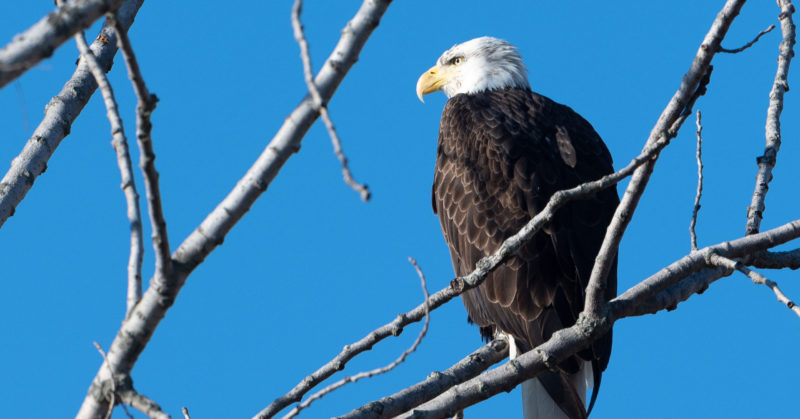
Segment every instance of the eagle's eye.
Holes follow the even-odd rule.
[[[459,56],[452,58],[449,63],[451,65],[455,66],[460,65],[463,61],[463,57]]]

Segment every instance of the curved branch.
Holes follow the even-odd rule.
[[[60,93],[49,102],[45,109],[45,116],[28,141],[19,156],[14,159],[9,170],[0,182],[0,228],[14,212],[16,208],[31,188],[36,178],[46,170],[47,162],[62,140],[69,134],[72,124],[97,88],[97,84],[87,65],[81,62],[69,81],[65,84]],[[91,47],[94,54],[103,69],[107,72],[113,63],[113,57],[116,53],[116,36],[108,21],[106,22]],[[118,9],[118,18],[125,29],[129,28],[144,0],[128,0]]]
[[[789,90],[788,81],[788,73],[791,60],[794,55],[793,48],[795,41],[795,26],[792,19],[792,15],[795,10],[790,0],[779,0],[778,3],[781,8],[781,12],[779,16],[783,38],[779,48],[778,66],[772,88],[769,95],[769,102],[765,132],[766,140],[765,152],[757,158],[758,170],[753,196],[747,212],[746,234],[753,234],[759,231],[761,222],[765,208],[765,200],[772,177],[772,169],[774,168],[781,143],[780,117],[783,109],[783,100],[785,92]]]
[[[54,50],[78,32],[88,27],[105,13],[111,11],[115,11],[123,5],[124,0],[75,0],[62,5],[25,31],[15,36],[13,40],[0,50],[0,88],[6,85],[43,59],[51,56]]]

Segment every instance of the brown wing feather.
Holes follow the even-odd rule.
[[[434,210],[439,215],[443,232],[449,245],[456,274],[462,276],[472,271],[479,259],[495,251],[505,239],[514,234],[545,205],[553,193],[605,175],[613,170],[611,156],[600,138],[589,123],[569,108],[528,90],[518,89],[499,89],[471,95],[457,95],[449,100],[443,112],[440,128],[437,160],[432,194]],[[490,275],[480,287],[467,291],[462,297],[471,321],[478,325],[487,339],[497,326],[531,348],[547,340],[555,330],[573,325],[583,305],[585,287],[606,228],[618,203],[616,191],[612,188],[599,193],[592,199],[570,203],[559,211],[553,221]],[[606,368],[611,350],[611,333],[559,366],[570,374],[577,371],[579,358],[594,362],[597,375]],[[616,263],[608,280],[608,298],[616,294]]]

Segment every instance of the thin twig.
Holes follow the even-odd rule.
[[[117,103],[115,99],[113,89],[99,63],[87,43],[83,31],[79,31],[75,36],[76,43],[81,54],[81,58],[85,60],[99,87],[107,110],[107,117],[111,125],[112,145],[116,152],[117,160],[121,175],[121,187],[126,198],[127,214],[130,225],[130,252],[127,270],[128,274],[128,285],[126,311],[126,318],[141,297],[141,271],[143,255],[142,227],[139,203],[139,196],[136,188],[128,145]],[[120,27],[119,33],[124,34],[124,30]],[[59,0],[59,4],[63,2]]]
[[[341,163],[343,177],[346,184],[359,193],[363,201],[369,201],[371,195],[367,185],[356,182],[353,177],[348,165],[348,160],[342,149],[341,142],[328,111],[327,104],[323,100],[314,81],[308,42],[305,37],[302,24],[300,20],[300,16],[302,9],[302,0],[295,0],[292,10],[291,19],[295,38],[300,47],[304,73],[304,79],[315,104],[319,111],[331,139],[335,154]]]
[[[109,405],[104,417],[105,419],[109,419],[116,404],[116,396],[117,392],[116,387],[116,380],[114,376],[114,372],[111,370],[106,353],[104,352],[102,348],[97,342],[93,342],[93,344],[101,355],[103,359],[103,365],[107,366],[109,370],[110,376],[110,381],[109,379],[111,389],[110,400]]]
[[[780,119],[783,108],[784,93],[789,90],[788,81],[789,66],[794,55],[793,49],[796,36],[792,15],[795,9],[790,0],[779,0],[778,4],[781,9],[779,16],[780,24],[783,37],[779,47],[778,64],[773,84],[769,96],[769,103],[765,128],[766,146],[763,154],[757,158],[758,170],[752,199],[747,211],[747,222],[745,228],[746,234],[753,234],[759,231],[765,208],[765,200],[781,143],[781,134]]]
[[[775,282],[752,270],[740,262],[714,254],[711,254],[709,260],[715,265],[724,267],[728,269],[734,269],[739,271],[751,279],[754,284],[764,285],[770,288],[776,296],[778,301],[794,312],[800,318],[800,306],[798,306],[782,292]]]
[[[696,194],[694,202],[694,207],[689,229],[691,242],[691,250],[694,251],[698,250],[697,243],[697,238],[695,229],[698,215],[701,205],[700,205],[703,189],[703,174],[702,151],[702,132],[701,111],[697,109],[696,116],[696,123],[697,129],[696,134],[697,140],[696,155],[698,179]]]
[[[184,407],[181,408],[181,411],[184,417],[184,419],[191,419],[189,413],[188,408],[184,406]]]
[[[383,367],[359,373],[353,376],[346,377],[330,385],[311,396],[303,402],[299,404],[287,414],[282,419],[289,419],[295,417],[302,409],[306,408],[314,401],[339,388],[349,383],[355,382],[364,378],[368,378],[388,372],[400,365],[406,358],[418,348],[426,334],[429,326],[430,318],[430,308],[428,303],[429,295],[425,277],[421,269],[414,258],[410,257],[408,259],[415,269],[420,279],[422,288],[424,295],[425,320],[422,329],[411,346],[407,349],[393,362]]]
[[[743,51],[755,44],[762,36],[772,31],[775,27],[774,23],[767,28],[759,33],[753,40],[741,47],[734,49],[727,49],[721,46],[719,48],[718,52],[735,54]]]
[[[648,145],[662,138],[676,135],[684,120],[691,114],[694,103],[705,91],[712,69],[711,62],[730,26],[744,4],[746,0],[728,0],[716,17],[699,48],[687,73],[683,76],[681,84],[660,116],[647,141]],[[584,309],[590,316],[600,316],[606,303],[606,279],[617,254],[618,248],[627,227],[632,218],[639,201],[644,192],[656,163],[654,159],[636,170],[632,177],[607,229],[605,237],[595,260],[587,287]]]
[[[117,41],[124,60],[138,101],[136,110],[137,120],[137,141],[140,152],[140,167],[143,173],[148,205],[148,211],[151,224],[153,245],[155,252],[155,265],[157,274],[165,278],[170,273],[171,265],[170,250],[165,217],[162,204],[159,183],[159,174],[155,167],[155,156],[153,148],[151,134],[152,126],[150,117],[156,106],[158,100],[156,96],[149,93],[143,78],[128,36],[116,19],[112,17],[111,22],[118,34]]]
[[[481,347],[443,372],[432,372],[426,380],[406,388],[396,393],[376,401],[370,402],[338,418],[339,419],[373,419],[393,417],[433,398],[450,388],[474,377],[508,356],[508,341],[504,338],[498,338]]]

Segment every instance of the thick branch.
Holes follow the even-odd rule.
[[[764,251],[766,252],[760,252],[744,260],[744,263],[758,268],[767,269],[779,269],[788,268],[794,270],[800,268],[800,249],[795,249],[790,251],[774,252]]]
[[[772,88],[769,95],[769,103],[765,130],[766,146],[763,154],[757,158],[758,170],[753,196],[747,212],[746,234],[753,234],[759,231],[761,222],[765,208],[765,200],[781,143],[780,117],[783,109],[784,93],[789,90],[788,81],[788,73],[791,60],[794,55],[793,49],[796,36],[792,15],[795,10],[790,0],[779,0],[778,3],[781,8],[781,12],[779,16],[783,38],[779,47],[778,66]]]
[[[682,79],[680,86],[660,116],[647,141],[646,145],[657,142],[662,138],[676,135],[684,118],[688,116],[695,100],[704,93],[704,83],[709,75],[711,61],[717,51],[733,20],[738,14],[746,0],[728,0],[717,16],[699,48],[689,69]],[[655,165],[655,159],[639,168],[632,177],[608,228],[604,241],[595,260],[586,294],[585,311],[595,316],[600,314],[605,304],[606,277],[617,253],[618,247],[626,228],[630,221],[652,173]]]
[[[75,34],[88,27],[105,13],[109,11],[115,11],[123,5],[124,0],[74,0],[62,5],[25,31],[16,35],[12,41],[0,50],[0,89],[43,59],[51,56],[55,49]]]
[[[501,338],[486,344],[443,372],[434,372],[424,381],[409,387],[397,393],[369,403],[342,416],[338,419],[373,419],[394,417],[417,406],[423,402],[431,399],[452,387],[476,376],[508,356],[508,344],[506,340]]]
[[[97,88],[97,84],[86,63],[81,61],[71,78],[62,89],[60,93],[51,100],[45,109],[45,116],[19,155],[12,162],[11,167],[0,182],[0,227],[14,213],[15,209],[31,188],[36,178],[46,170],[47,162],[64,137],[68,135],[72,124]],[[111,67],[116,49],[116,36],[107,21],[91,48],[102,68],[107,71]],[[133,22],[135,16],[144,0],[127,0],[118,10],[119,21],[126,30]]]
[[[154,276],[151,280],[150,285],[132,314],[124,321],[108,352],[108,363],[114,372],[129,373],[166,312],[173,303],[188,276],[222,241],[225,236],[265,190],[289,157],[299,149],[300,142],[312,123],[319,115],[310,97],[306,97],[290,115],[262,154],[229,194],[185,240],[172,256],[172,269],[168,277]],[[365,0],[359,10],[343,31],[339,42],[316,78],[315,83],[324,99],[328,101],[344,77],[355,62],[368,37],[377,26],[389,4],[389,0]],[[107,406],[107,401],[96,396],[96,391],[109,377],[105,364],[99,368],[77,417],[82,418],[97,418]]]

